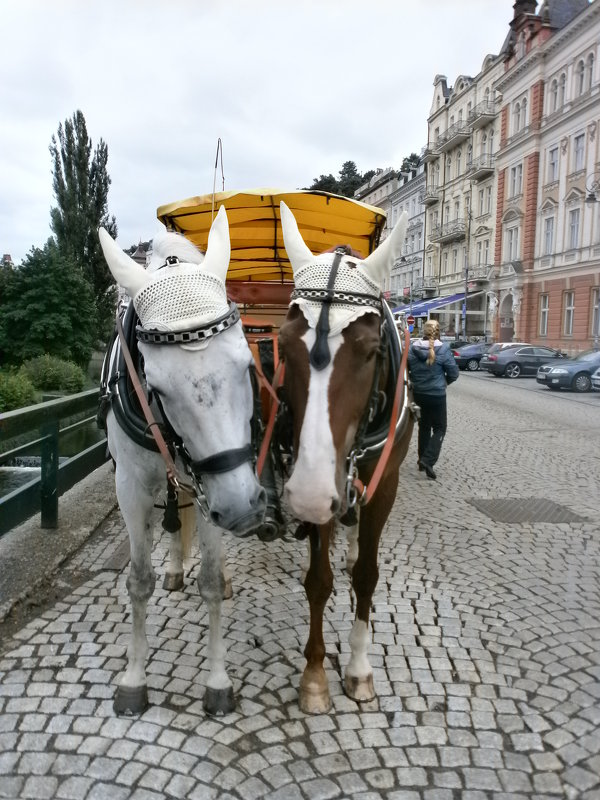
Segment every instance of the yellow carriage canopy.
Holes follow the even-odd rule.
[[[293,280],[292,270],[283,244],[279,204],[283,200],[293,213],[305,242],[315,255],[337,245],[349,245],[364,258],[377,246],[387,216],[382,209],[345,197],[317,190],[286,191],[266,188],[246,191],[223,192],[195,197],[161,206],[157,211],[158,219],[170,230],[180,232],[201,249],[205,251],[212,220],[221,206],[225,206],[228,215],[231,243],[231,258],[227,281],[263,281],[286,282]]]

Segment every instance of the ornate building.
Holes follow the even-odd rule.
[[[600,3],[588,4],[587,0],[546,0],[535,14],[536,2],[517,1],[502,75],[493,86],[502,97],[500,147],[497,155],[498,195],[496,221],[494,288],[499,302],[495,334],[500,340],[514,338],[557,347],[572,353],[589,348],[598,337],[600,268],[600,204],[592,191],[600,176],[600,154],[597,131],[600,114],[600,83],[598,77],[598,45],[600,41]]]
[[[477,77],[459,76],[451,87],[443,74],[435,77],[433,101],[428,122],[428,145],[422,154],[428,173],[424,201],[427,208],[424,279],[436,294],[416,310],[423,315],[436,314],[447,331],[487,336],[504,342],[516,339],[556,346],[572,354],[598,343],[600,319],[600,151],[597,132],[600,114],[598,51],[600,40],[600,3],[583,0],[544,0],[536,14],[536,0],[516,0],[508,34],[498,55],[487,56]]]

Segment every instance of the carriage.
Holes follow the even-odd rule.
[[[128,585],[133,621],[127,667],[114,699],[117,713],[139,713],[148,703],[144,666],[148,650],[145,628],[146,605],[154,587],[149,519],[157,492],[168,486],[163,527],[172,533],[171,565],[165,586],[178,589],[182,579],[182,550],[178,509],[185,494],[196,507],[202,559],[197,586],[209,609],[209,675],[203,705],[208,714],[228,713],[236,706],[220,627],[221,601],[226,590],[221,543],[223,529],[241,537],[256,534],[266,542],[281,533],[292,518],[297,536],[308,538],[311,557],[304,584],[310,608],[310,631],[305,650],[306,666],[300,684],[300,708],[307,713],[325,713],[331,705],[324,667],[323,612],[333,584],[328,548],[337,521],[348,528],[353,586],[357,599],[355,622],[350,635],[351,657],[344,676],[345,693],[360,703],[376,696],[367,654],[370,601],[377,581],[377,542],[395,499],[399,467],[408,449],[415,417],[405,369],[409,335],[403,340],[381,290],[404,242],[406,215],[380,245],[385,216],[380,209],[321,191],[279,192],[263,189],[248,192],[222,192],[159,207],[158,216],[169,232],[156,239],[147,271],[127,257],[105,231],[99,231],[104,253],[114,277],[133,300],[120,316],[102,383],[109,444],[116,466],[117,495],[129,534],[132,556]],[[126,417],[135,412],[138,420],[131,426]]]

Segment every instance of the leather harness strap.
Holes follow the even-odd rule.
[[[143,413],[149,428],[155,440],[160,453],[166,465],[168,481],[188,492],[193,493],[193,488],[182,483],[179,479],[176,467],[165,440],[149,405],[144,391],[139,380],[125,337],[120,316],[117,313],[116,325],[123,356],[130,374],[131,380]]]
[[[358,494],[358,501],[359,505],[365,505],[373,498],[386,467],[396,438],[395,433],[400,414],[401,401],[406,390],[405,379],[410,341],[410,333],[406,328],[404,348],[398,376],[387,438],[374,471],[369,482],[366,486],[358,477],[354,478],[353,484]]]

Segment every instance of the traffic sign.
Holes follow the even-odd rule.
[[[415,324],[415,320],[414,316],[411,315],[406,318],[406,324],[410,326]]]

